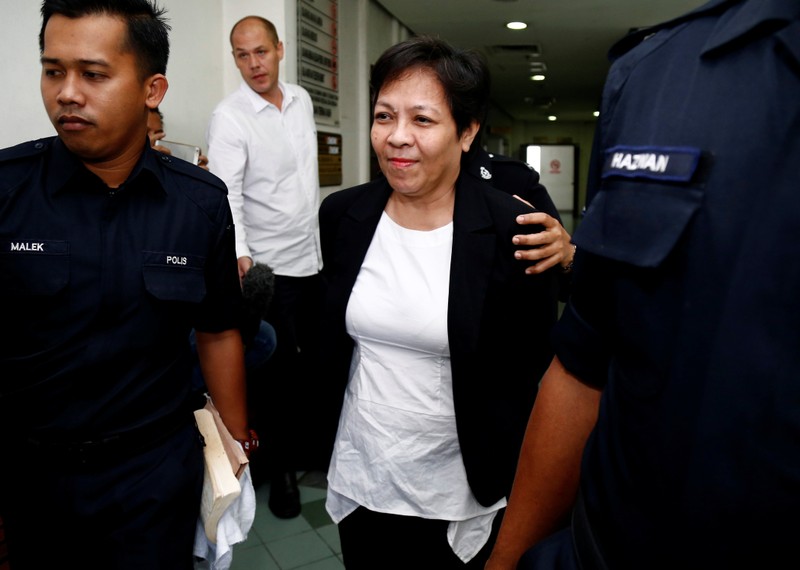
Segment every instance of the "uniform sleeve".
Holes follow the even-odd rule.
[[[227,200],[221,199],[216,222],[217,232],[215,241],[210,249],[205,268],[206,294],[194,325],[197,330],[205,332],[218,332],[241,327],[244,317],[244,309],[240,282],[239,282],[232,216]]]
[[[600,388],[605,386],[610,358],[610,346],[613,332],[610,328],[610,318],[613,302],[607,268],[602,268],[603,259],[579,249],[576,253],[572,275],[572,290],[569,300],[552,332],[552,340],[555,352],[566,369],[585,383]],[[591,280],[586,280],[585,275],[593,275]]]

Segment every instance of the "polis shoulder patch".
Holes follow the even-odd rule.
[[[605,151],[605,156],[602,173],[603,178],[614,176],[676,182],[689,182],[697,169],[701,153],[700,149],[689,147],[627,146],[615,146]]]

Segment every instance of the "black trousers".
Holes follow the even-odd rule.
[[[487,543],[472,560],[465,564],[453,552],[447,540],[448,521],[424,519],[416,517],[379,513],[361,507],[343,519],[338,525],[344,563],[347,570],[448,570],[483,570],[497,536],[505,509],[501,510],[494,519],[491,535]]]
[[[154,446],[120,460],[72,464],[45,456],[24,458],[18,454],[6,455],[0,475],[0,512],[5,526],[10,566],[14,570],[40,570],[64,567],[111,570],[191,570],[193,566],[193,549],[203,477],[202,450],[195,424],[187,422],[186,427]]]
[[[253,460],[254,479],[262,480],[266,472],[277,474],[290,470],[323,468],[327,465],[317,465],[314,449],[316,445],[315,435],[310,427],[316,415],[315,383],[320,381],[319,365],[320,321],[322,298],[322,279],[318,274],[307,277],[289,277],[276,274],[274,294],[265,319],[275,329],[276,343],[275,351],[259,373],[260,381],[251,386],[249,392],[252,424],[259,433],[262,447]]]

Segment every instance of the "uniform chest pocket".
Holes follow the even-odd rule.
[[[161,301],[175,301],[191,303],[200,303],[206,295],[206,288],[204,274],[204,258],[197,256],[159,252],[144,252],[143,276],[146,290],[154,297]]]
[[[69,282],[70,268],[69,243],[64,241],[26,241],[22,242],[4,241],[0,246],[0,292],[18,296],[52,296],[63,290]]]
[[[703,191],[698,188],[685,185],[611,179],[606,181],[602,190],[596,195],[584,220],[575,233],[574,240],[578,247],[597,255],[641,267],[655,268],[660,265],[677,244],[703,200]]]

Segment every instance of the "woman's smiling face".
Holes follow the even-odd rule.
[[[383,86],[376,99],[371,134],[371,141],[382,171],[393,190],[406,196],[422,196],[437,192],[451,190],[459,173],[462,152],[469,150],[477,132],[477,123],[470,126],[459,136],[444,90],[434,72],[426,68],[415,68]]]

